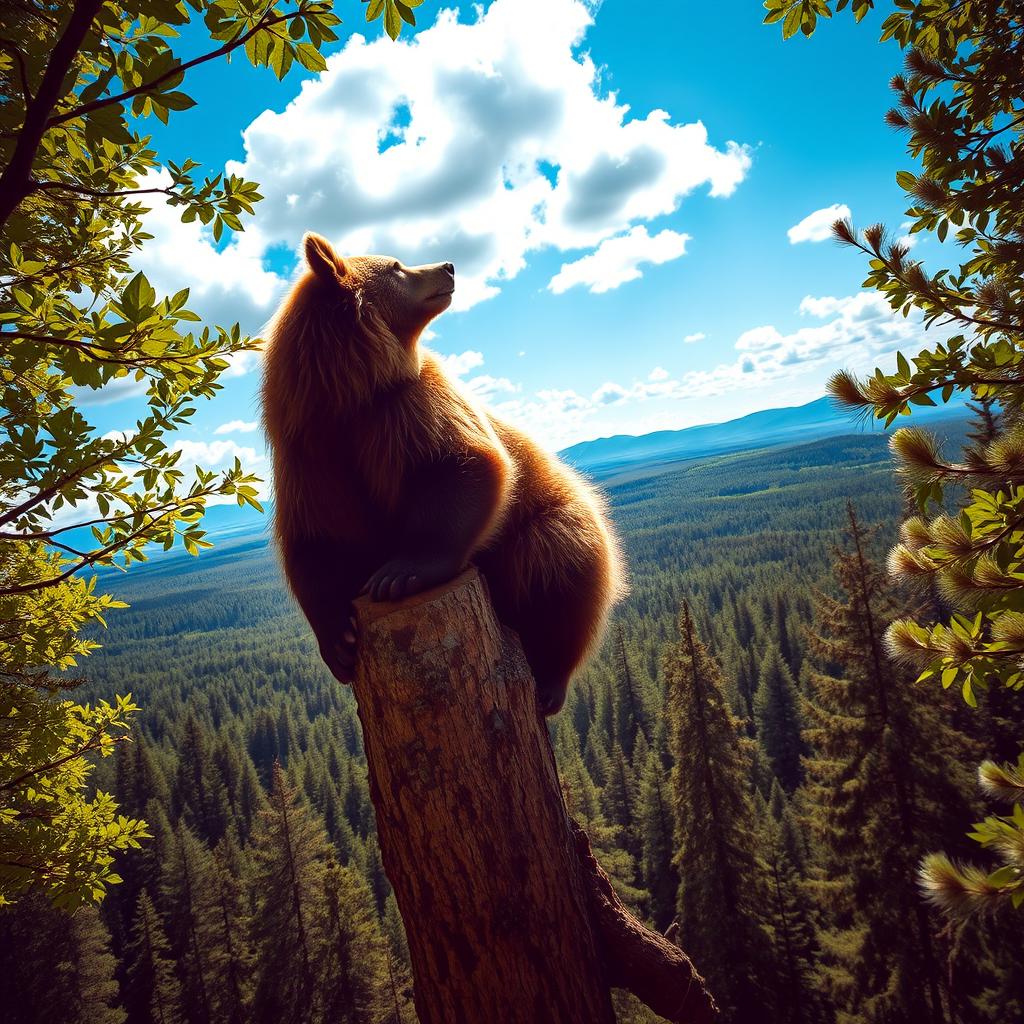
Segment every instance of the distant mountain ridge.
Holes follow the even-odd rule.
[[[848,434],[885,432],[878,420],[857,421],[848,410],[837,409],[827,396],[801,406],[764,410],[718,424],[704,424],[678,430],[665,430],[642,435],[618,435],[579,443],[557,453],[567,462],[598,481],[635,468],[669,466],[674,463],[742,451],[791,444],[800,444]],[[204,516],[204,528],[213,536],[242,538],[257,535],[268,541],[271,533],[269,514],[265,516],[248,507],[240,508],[233,504],[213,505]],[[945,406],[914,408],[913,422],[963,418],[963,401],[954,401]]]
[[[652,464],[667,463],[789,443],[796,443],[861,432],[881,433],[884,429],[878,420],[858,421],[849,410],[838,408],[832,399],[824,397],[800,406],[764,410],[717,424],[704,424],[678,430],[666,430],[640,435],[617,435],[579,443],[557,453],[570,465],[600,479],[637,463]],[[961,418],[964,414],[963,400],[932,408],[924,407],[914,409],[913,421]],[[908,421],[904,420],[893,425],[903,425]]]

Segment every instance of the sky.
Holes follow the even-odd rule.
[[[298,243],[307,229],[326,235],[341,253],[383,252],[410,264],[449,260],[456,266],[456,297],[426,342],[490,409],[529,430],[551,450],[600,436],[685,427],[818,399],[829,374],[841,366],[863,372],[892,365],[895,351],[923,348],[921,328],[860,287],[867,271],[862,257],[829,241],[828,224],[849,214],[860,227],[882,220],[901,235],[906,203],[894,174],[913,165],[899,137],[881,119],[893,100],[887,82],[900,66],[899,49],[877,42],[882,13],[821,23],[814,37],[783,42],[777,26],[762,26],[760,6],[747,0],[681,1],[640,17],[635,0],[495,0],[482,6],[426,0],[397,44],[363,21],[363,4],[338,0],[342,39],[330,48],[327,71],[313,76],[296,65],[285,82],[240,60],[207,64],[191,73],[185,86],[198,105],[162,124],[146,121],[162,159],[197,159],[213,174],[223,169],[259,181],[264,198],[244,233],[217,247],[208,231],[159,206],[146,217],[153,237],[136,262],[159,290],[192,287],[190,306],[209,321],[260,332],[297,272]],[[186,459],[222,467],[237,454],[260,472],[267,465],[258,409],[259,357],[238,360],[215,401],[203,404],[177,443]],[[131,391],[89,410],[102,431],[130,428],[141,406]],[[202,38],[189,33],[182,48],[194,53]],[[927,261],[930,242],[921,241],[913,253]]]

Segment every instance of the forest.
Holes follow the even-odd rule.
[[[921,855],[940,849],[968,856],[964,825],[984,809],[967,765],[982,752],[1014,755],[1019,717],[997,700],[974,712],[957,697],[921,699],[914,678],[882,659],[882,679],[872,665],[882,626],[912,604],[898,605],[879,568],[902,505],[884,432],[861,432],[796,447],[734,454],[641,474],[608,486],[631,571],[632,592],[616,616],[601,654],[576,682],[550,730],[571,811],[588,829],[600,860],[633,910],[661,931],[677,921],[690,951],[730,1019],[805,1022],[866,1019],[917,1020],[938,987],[934,1020],[1008,1021],[1024,1012],[1024,980],[1016,968],[1012,928],[949,930],[907,884]],[[120,878],[99,909],[81,909],[72,930],[41,898],[27,899],[0,915],[3,1004],[11,1021],[413,1021],[410,972],[402,925],[377,849],[354,700],[327,672],[282,582],[273,547],[260,535],[227,541],[198,561],[170,556],[109,586],[128,604],[92,658],[88,696],[128,691],[145,709],[129,743],[101,764],[97,784],[118,794],[126,814],[144,816],[154,837],[116,860]],[[716,723],[704,744],[693,735],[695,700],[706,700]],[[884,692],[899,746],[887,752],[876,741]],[[621,992],[616,1007],[622,1024],[659,1019]],[[687,781],[707,772],[722,812],[713,826],[705,797]],[[969,426],[950,420],[946,446],[960,445]],[[839,807],[828,796],[838,775],[848,795]],[[697,654],[696,673],[683,656],[689,644]],[[894,798],[899,776],[907,804]]]

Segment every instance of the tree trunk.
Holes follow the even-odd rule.
[[[406,926],[415,981],[415,1002],[421,1024],[614,1024],[609,984],[632,988],[645,1002],[680,1023],[713,1021],[716,1011],[699,975],[682,952],[628,916],[567,815],[545,724],[536,706],[535,685],[516,636],[497,623],[481,576],[472,568],[447,585],[397,604],[357,602],[360,656],[354,688],[359,707],[382,858]]]

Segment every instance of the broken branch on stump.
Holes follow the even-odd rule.
[[[472,568],[447,585],[395,604],[358,601],[359,657],[354,688],[361,719],[381,855],[406,927],[414,975],[416,1008],[421,1024],[614,1024],[609,986],[627,988],[675,1024],[707,1024],[718,1012],[701,978],[683,952],[627,914],[592,855],[584,832],[575,830],[566,812],[546,727],[536,705],[535,685],[516,636],[497,622],[482,577]]]

